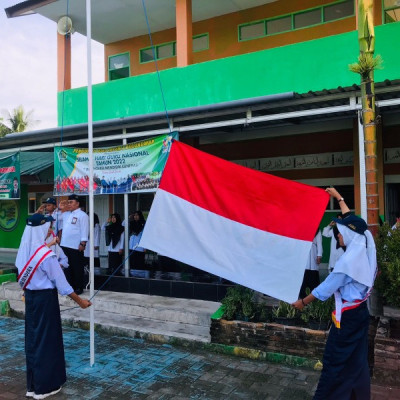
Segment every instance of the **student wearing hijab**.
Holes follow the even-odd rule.
[[[22,237],[15,264],[18,269],[18,280],[21,287],[24,291],[25,303],[25,341],[26,363],[27,389],[26,397],[30,397],[38,400],[46,398],[59,392],[66,381],[66,373],[58,293],[62,295],[67,295],[82,308],[90,307],[91,302],[78,296],[67,281],[55,254],[50,247],[56,243],[56,236],[50,243],[45,244],[51,222],[55,220],[50,216],[47,217],[37,213],[29,217]]]
[[[329,225],[324,228],[322,232],[322,236],[329,238],[331,238],[329,263],[328,266],[329,272],[333,272],[332,271],[335,265],[340,256],[344,254],[344,248],[339,244],[338,239],[338,234],[339,232],[334,221],[332,221]],[[340,212],[336,217],[342,219],[342,214]]]
[[[105,230],[106,236],[106,244],[108,247],[108,253],[109,257],[108,260],[109,272],[112,273],[121,265],[122,261],[122,257],[124,246],[124,226],[122,225],[121,216],[117,213],[113,213],[110,217],[107,222],[102,225],[102,230]]]
[[[321,262],[323,252],[322,243],[322,237],[321,233],[319,229],[317,229],[310,251],[308,260],[304,274],[302,285],[300,290],[299,297],[301,298],[306,296],[306,290],[308,287],[311,291],[320,284],[319,269],[319,265]]]
[[[142,270],[145,266],[145,249],[141,247],[138,247],[143,231],[145,224],[145,220],[142,212],[138,210],[133,213],[133,220],[131,221],[129,226],[131,235],[129,240],[130,260],[130,267],[136,269]]]
[[[316,299],[326,301],[333,293],[335,297],[335,310],[332,318],[334,323],[330,330],[323,358],[323,368],[318,386],[313,400],[361,399],[366,400],[370,399],[370,379],[368,363],[368,342],[369,314],[366,301],[372,288],[376,272],[376,250],[374,240],[371,233],[367,229],[367,224],[362,218],[351,215],[341,219],[335,219],[339,231],[338,238],[341,246],[346,246],[346,250],[336,263],[332,272],[310,295],[293,303],[294,308],[301,310],[308,304]],[[340,194],[333,187],[325,190],[339,202],[342,214],[350,211]]]

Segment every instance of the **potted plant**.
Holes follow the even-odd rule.
[[[329,328],[331,320],[331,315],[334,308],[334,296],[325,301],[321,301],[317,299],[307,305],[302,311],[300,318],[305,323],[308,328],[318,330],[326,330]],[[310,292],[308,287],[306,290],[307,296]]]
[[[396,307],[400,307],[400,228],[393,229],[385,222],[379,229],[379,233],[376,239],[377,258],[378,266],[378,272],[375,283],[375,287],[382,297],[384,304]]]
[[[275,322],[279,323],[283,325],[296,325],[297,319],[298,314],[296,310],[291,304],[281,301],[280,301],[278,305],[278,307],[274,307],[272,310],[272,314],[274,318]]]
[[[232,319],[248,321],[253,319],[255,315],[258,310],[257,303],[254,302],[253,297],[254,292],[251,289],[238,285],[228,288],[227,293],[225,297],[222,301],[223,309],[223,313],[222,317],[228,320],[232,320]]]

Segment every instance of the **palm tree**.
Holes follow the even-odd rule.
[[[378,192],[377,159],[376,118],[375,109],[374,70],[381,67],[382,60],[379,55],[374,59],[375,39],[373,19],[373,0],[358,0],[358,35],[360,54],[358,58],[358,62],[349,66],[350,70],[361,75],[362,119],[364,130],[365,159],[367,196],[367,221],[370,231],[374,236],[377,234],[379,226],[379,197]]]
[[[7,119],[9,127],[11,130],[11,132],[22,132],[31,127],[36,123],[32,118],[33,110],[26,113],[22,105],[20,105],[12,110],[12,112],[8,112],[8,116]]]
[[[0,118],[0,138],[5,136],[6,135],[11,132],[11,129],[6,126],[3,122],[3,118],[1,116]]]

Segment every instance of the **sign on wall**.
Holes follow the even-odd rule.
[[[16,199],[20,199],[20,153],[19,152],[3,157],[0,156],[0,200]]]
[[[93,154],[93,177],[94,185],[93,190],[94,194],[107,194],[153,192],[158,188],[161,177],[170,150],[172,139],[178,139],[178,132],[144,140],[117,147],[94,149]],[[73,193],[87,195],[89,191],[89,160],[88,149],[76,148],[56,147],[54,153],[54,195],[65,195]]]
[[[353,152],[349,151],[350,152],[337,152],[317,154],[296,155],[290,156],[275,157],[244,160],[238,160],[232,161],[238,164],[250,168],[266,172],[299,169],[310,169],[327,168],[349,166],[353,166]]]
[[[17,227],[20,213],[19,211],[18,202],[13,199],[10,201],[6,201],[0,200],[0,230],[8,232],[13,230]]]

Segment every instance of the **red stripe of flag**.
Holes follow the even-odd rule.
[[[312,241],[315,235],[316,230],[326,208],[329,196],[324,190],[307,185],[291,181],[265,173],[240,166],[200,151],[180,142],[174,141],[169,158],[163,173],[160,188],[204,209],[237,222],[268,232],[300,240]]]

